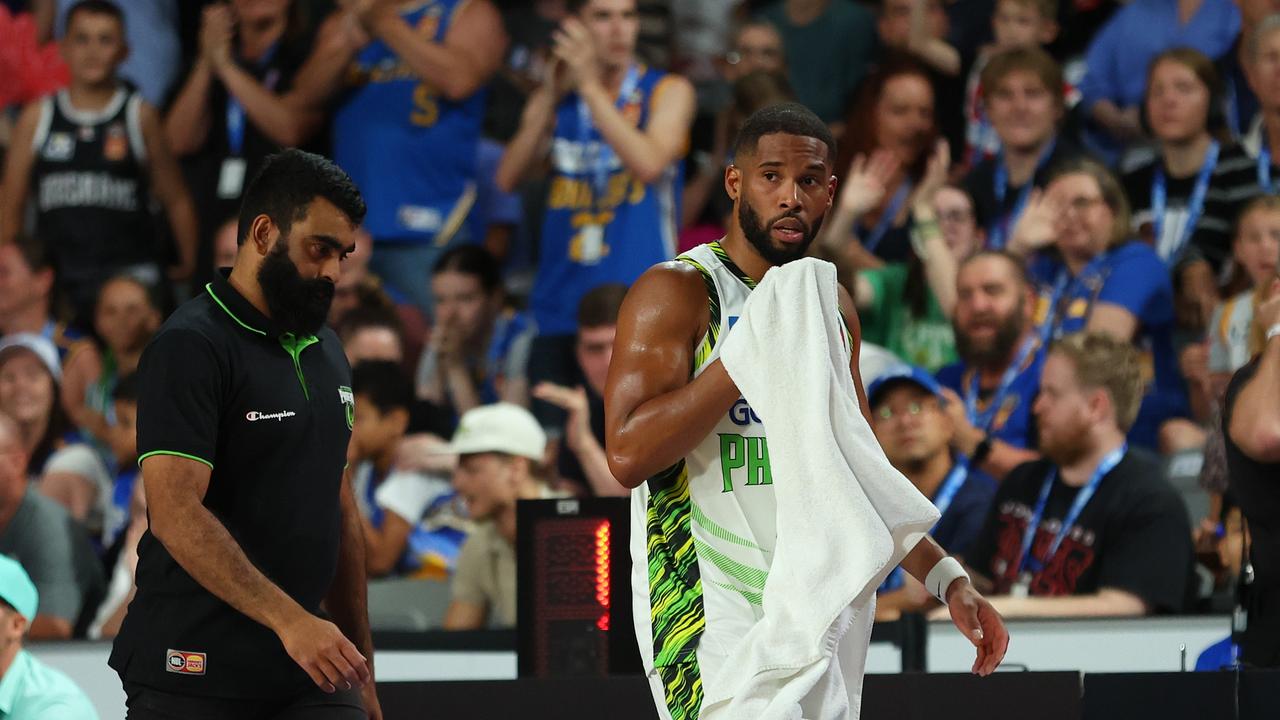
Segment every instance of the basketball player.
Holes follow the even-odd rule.
[[[756,112],[742,127],[725,174],[725,188],[735,207],[727,237],[648,270],[630,290],[620,315],[606,396],[607,454],[615,478],[633,491],[633,596],[638,640],[658,708],[664,718],[691,720],[702,713],[702,674],[710,665],[729,661],[714,649],[731,645],[744,621],[755,623],[763,616],[762,606],[744,603],[712,556],[731,555],[726,539],[744,539],[768,551],[777,544],[770,523],[752,521],[775,513],[772,481],[747,482],[749,467],[735,468],[725,450],[769,476],[765,429],[748,407],[718,358],[720,347],[752,289],[770,268],[804,256],[830,207],[836,183],[831,171],[836,146],[826,126],[802,105],[784,103]],[[976,591],[955,560],[947,557],[931,538],[924,539],[901,562],[905,570],[942,596],[957,627],[979,648],[973,671],[984,676],[993,671],[1002,659],[1009,640],[1000,617]],[[868,407],[858,370],[860,327],[849,296],[841,289],[840,304],[852,337],[851,371],[863,415]],[[699,498],[729,491],[742,511],[733,517],[705,517]]]
[[[153,288],[161,283],[166,258],[160,247],[149,209],[152,193],[164,207],[177,245],[178,262],[168,273],[176,281],[189,277],[196,267],[197,229],[195,210],[178,165],[167,145],[157,111],[118,79],[117,70],[128,54],[123,15],[118,6],[106,0],[82,0],[68,10],[66,35],[60,47],[72,77],[68,88],[25,107],[19,119],[10,146],[0,211],[0,245],[13,240],[21,228],[29,197],[36,206],[36,236],[48,245],[58,269],[58,280],[74,304],[79,324],[88,323],[100,284],[109,278],[126,272]]]

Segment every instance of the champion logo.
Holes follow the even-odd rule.
[[[250,422],[256,422],[262,420],[269,420],[282,421],[287,418],[296,416],[295,412],[287,410],[273,413],[267,413],[256,411],[249,411],[246,415],[246,419]]]

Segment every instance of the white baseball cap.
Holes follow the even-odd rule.
[[[436,453],[461,455],[492,452],[525,457],[540,463],[544,458],[547,441],[546,434],[531,413],[520,406],[509,403],[498,403],[474,408],[463,415],[450,443],[437,449]]]
[[[44,336],[33,333],[16,333],[5,336],[0,342],[0,364],[7,355],[18,349],[24,349],[34,354],[46,367],[57,382],[61,382],[61,370],[59,357],[57,349],[53,342]]]

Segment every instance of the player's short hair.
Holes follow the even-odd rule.
[[[331,203],[355,225],[359,225],[365,216],[366,206],[357,187],[348,175],[333,162],[321,156],[296,149],[288,149],[279,153],[268,156],[246,190],[241,206],[236,242],[242,245],[247,237],[254,219],[260,215],[267,215],[285,236],[293,223],[304,219],[311,203],[319,197]]]
[[[609,283],[595,287],[584,295],[578,305],[577,318],[579,328],[596,328],[616,325],[618,320],[621,306],[628,290],[627,286],[619,283]]]
[[[455,272],[476,277],[485,293],[490,293],[502,287],[502,273],[500,264],[484,247],[477,245],[460,245],[445,252],[437,261],[432,271],[432,276],[447,272]]]
[[[1046,51],[1038,47],[1020,47],[1006,50],[994,55],[983,69],[980,76],[983,98],[988,101],[1001,83],[1010,75],[1016,72],[1030,72],[1038,78],[1060,107],[1064,106],[1065,102],[1063,91],[1065,81],[1061,67]]]
[[[1041,20],[1056,21],[1058,16],[1058,4],[1057,0],[997,0],[997,4],[1000,2],[1009,2],[1019,6],[1033,8],[1040,16]]]
[[[65,17],[65,25],[68,29],[76,16],[80,14],[103,15],[109,16],[118,22],[123,33],[125,26],[125,17],[123,12],[117,4],[108,0],[81,0],[71,6],[67,11]]]
[[[1083,387],[1104,390],[1109,395],[1114,408],[1117,426],[1126,433],[1136,420],[1145,389],[1139,353],[1131,342],[1118,340],[1107,334],[1095,332],[1082,332],[1065,336],[1051,344],[1050,353],[1060,354],[1070,361],[1074,367],[1077,383]]]
[[[413,401],[414,391],[412,382],[400,364],[393,361],[381,360],[367,360],[359,363],[352,369],[352,389],[354,395],[361,396],[373,405],[382,414],[401,409],[408,411]]]
[[[791,102],[768,106],[753,113],[743,124],[738,133],[733,148],[733,153],[735,158],[755,152],[760,138],[773,134],[788,134],[815,139],[827,146],[827,164],[833,163],[836,156],[836,141],[827,125],[815,114],[802,104]]]

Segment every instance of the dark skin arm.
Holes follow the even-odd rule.
[[[741,394],[718,359],[691,381],[695,346],[706,332],[710,314],[704,281],[696,269],[675,261],[650,268],[630,289],[620,311],[608,381],[605,389],[606,453],[611,473],[624,487],[633,488],[687,456],[737,401]]]
[[[377,700],[373,675],[373,647],[368,619],[366,560],[361,516],[352,487],[350,469],[344,471],[340,491],[341,535],[337,572],[324,603],[334,622],[344,635],[352,641],[366,660],[367,666],[363,669],[363,701],[370,718],[381,718],[381,711]]]
[[[168,552],[200,585],[238,611],[275,632],[289,654],[322,690],[333,693],[337,687],[360,686],[371,679],[366,659],[336,625],[311,614],[255,567],[224,525],[203,503],[211,478],[211,468],[201,462],[171,455],[154,455],[143,461],[142,470],[151,531]],[[351,554],[350,543],[343,542],[343,554]],[[344,509],[344,537],[350,521]],[[335,618],[343,609],[334,609]]]

